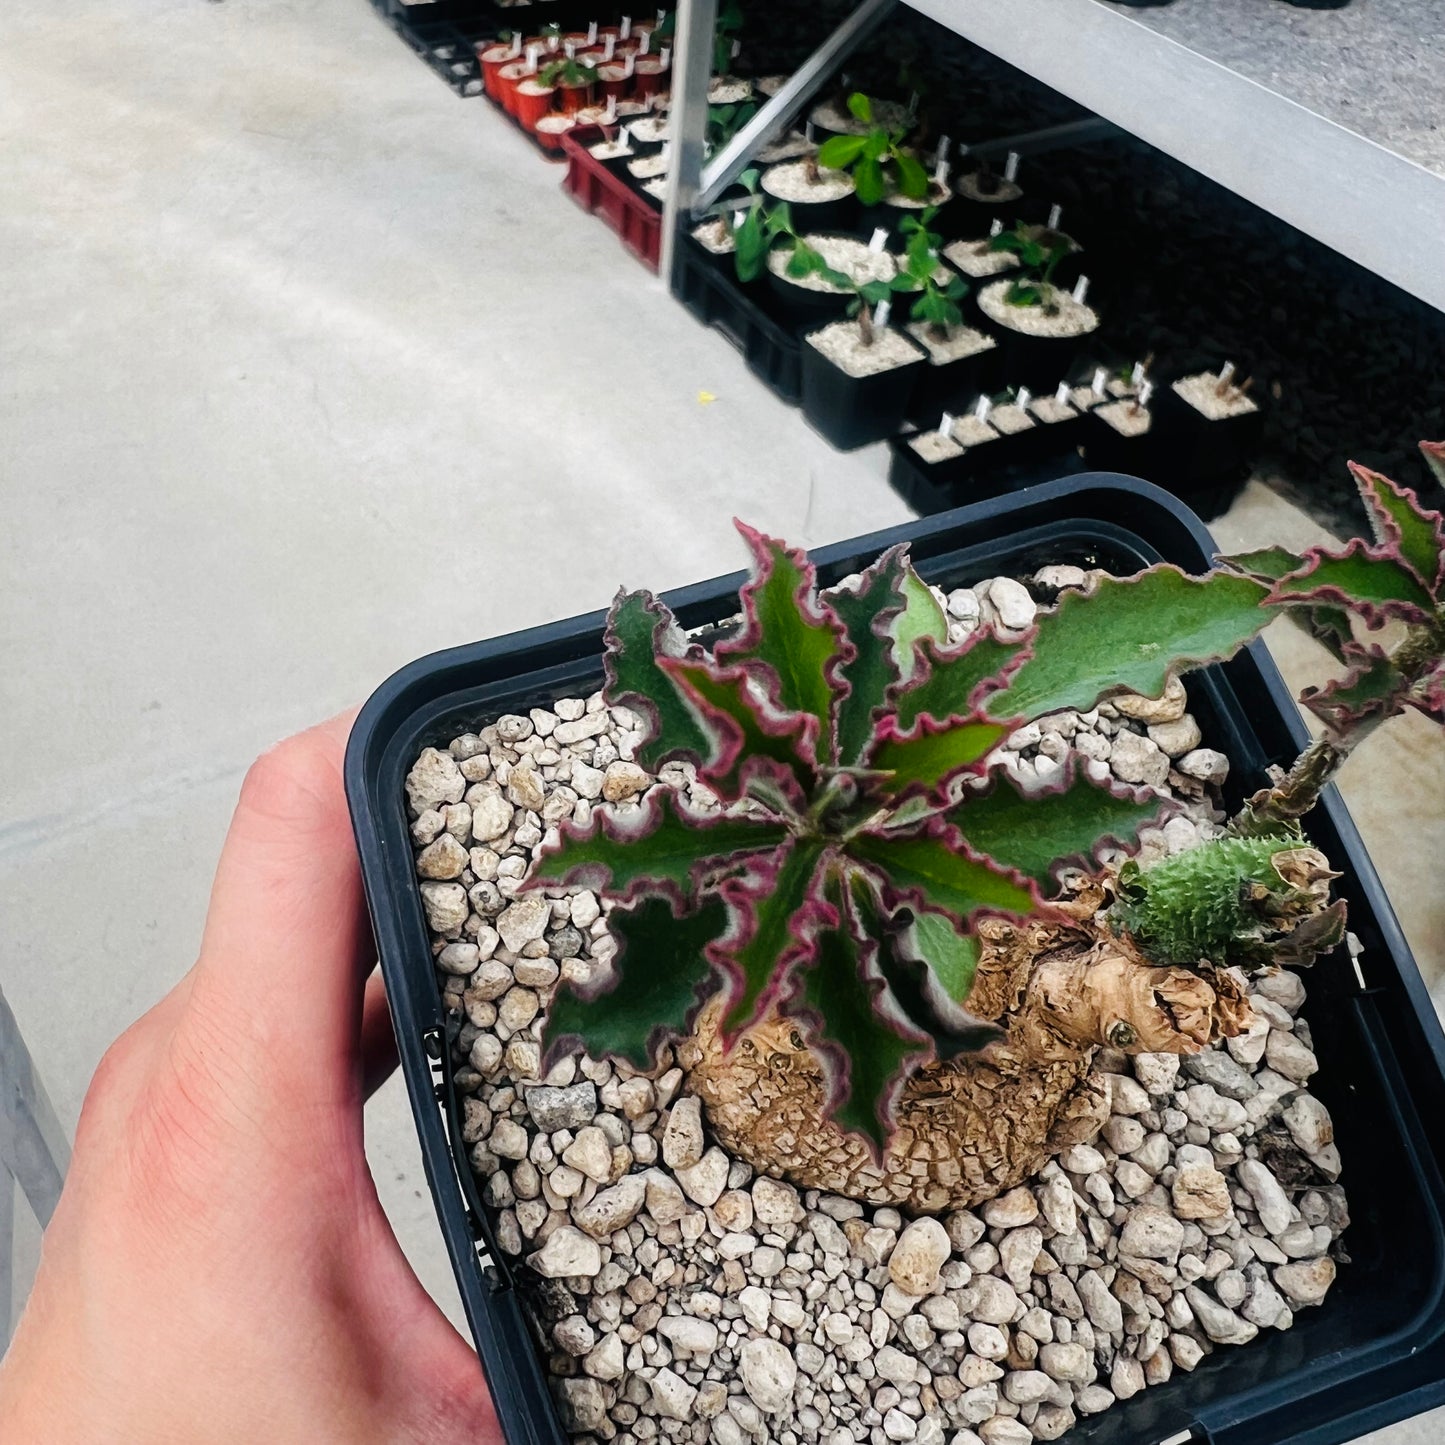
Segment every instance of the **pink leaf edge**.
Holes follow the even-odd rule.
[[[1350,461],[1348,466],[1365,501],[1377,542],[1391,558],[1407,569],[1433,596],[1438,597],[1445,578],[1445,517],[1440,512],[1423,508],[1413,493],[1384,474]],[[1416,511],[1422,521],[1432,524],[1437,547],[1440,553],[1435,574],[1432,578],[1424,577],[1402,553],[1403,533],[1397,519],[1375,503],[1373,494],[1376,489],[1385,489]],[[1423,451],[1432,444],[1422,442],[1420,446]]]
[[[1306,584],[1323,563],[1349,560],[1356,557],[1401,566],[1407,575],[1418,582],[1414,572],[1386,549],[1371,546],[1361,538],[1354,538],[1340,552],[1323,547],[1311,548],[1301,555],[1309,562],[1306,567],[1279,580],[1262,604],[1268,606],[1279,606],[1303,602],[1329,602],[1358,613],[1372,630],[1381,627],[1391,616],[1414,622],[1428,620],[1429,614],[1417,604],[1393,599],[1382,601],[1354,597],[1334,583],[1312,588]]]

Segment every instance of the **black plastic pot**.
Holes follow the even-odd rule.
[[[855,195],[851,192],[846,195],[832,200],[812,202],[802,201],[788,201],[789,211],[794,227],[799,234],[851,233],[855,228],[859,206]],[[768,172],[764,170],[759,182],[769,205],[777,204],[777,199],[766,188],[765,183]],[[781,162],[776,164],[789,165],[794,162]]]
[[[992,392],[998,384],[1000,350],[998,346],[947,362],[935,363],[925,344],[926,364],[917,371],[906,414],[908,420],[925,427],[935,422],[943,411],[961,412],[981,394]]]
[[[1177,450],[1176,483],[1171,489],[1212,486],[1249,468],[1262,443],[1264,415],[1262,408],[1233,417],[1211,421],[1179,395],[1171,384],[1160,384],[1155,392],[1153,406],[1160,420],[1168,429],[1171,445]]]
[[[1305,1011],[1323,1067],[1311,1086],[1333,1115],[1354,1220],[1343,1239],[1351,1257],[1321,1308],[1300,1311],[1293,1329],[1215,1352],[1198,1367],[1076,1426],[1061,1445],[1136,1445],[1176,1438],[1212,1445],[1335,1445],[1445,1402],[1445,1187],[1439,1172],[1445,1148],[1445,1037],[1370,860],[1339,797],[1331,789],[1307,822],[1308,835],[1344,873],[1338,883],[1363,950],[1356,968],[1341,949],[1312,968]],[[448,1034],[414,871],[402,783],[418,752],[498,716],[590,691],[601,685],[602,612],[423,657],[392,677],[368,701],[353,729],[346,760],[346,784],[375,936],[426,1171],[466,1312],[508,1445],[566,1445],[525,1318],[530,1271],[499,1257],[463,1144]],[[1215,549],[1206,531],[1180,503],[1146,484],[1092,473],[821,549],[815,555],[825,585],[857,572],[891,543],[907,539],[924,577],[946,588],[1060,562],[1127,573],[1164,558],[1201,572]],[[1263,647],[1258,643],[1227,664],[1191,677],[1191,702],[1208,742],[1231,756],[1230,803],[1266,782],[1266,768],[1289,760],[1308,737],[1294,703]],[[735,615],[740,572],[674,592],[665,598],[687,628]]]
[[[820,290],[798,285],[784,276],[776,274],[769,265],[765,264],[762,278],[770,291],[776,313],[796,327],[803,328],[815,327],[825,320],[842,316],[852,298],[850,293],[831,290]],[[841,234],[809,232],[809,237],[821,234]],[[851,242],[858,239],[850,235],[846,238]]]
[[[1094,344],[1095,332],[1069,337],[1032,336],[995,320],[979,307],[976,312],[978,324],[985,325],[999,340],[999,373],[1003,384],[1009,386],[1026,386],[1039,393],[1053,389],[1061,378],[1071,374],[1079,355]]]
[[[849,376],[823,355],[805,335],[801,349],[802,410],[807,421],[836,448],[848,451],[886,438],[897,432],[903,421],[915,380],[924,362],[924,351],[906,338],[917,354],[914,360],[880,373],[860,378]]]

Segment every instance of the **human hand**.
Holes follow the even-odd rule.
[[[0,1439],[26,1445],[109,1442],[196,1445],[206,1442],[494,1442],[501,1437],[475,1354],[425,1292],[407,1263],[382,1209],[363,1152],[363,1101],[395,1064],[394,1045],[369,930],[341,783],[349,714],[282,743],[248,772],[219,865],[198,961],[178,985],[107,1050],[83,1105],[69,1178],[44,1242],[34,1290],[0,1373]]]

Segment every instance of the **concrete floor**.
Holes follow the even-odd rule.
[[[558,174],[480,102],[460,102],[418,65],[359,0],[77,0],[60,10],[40,0],[12,0],[0,10],[0,416],[6,521],[0,589],[0,692],[10,743],[0,758],[0,979],[68,1129],[105,1043],[168,988],[193,956],[217,852],[245,765],[275,739],[364,696],[397,666],[432,649],[602,606],[620,581],[663,588],[734,568],[742,560],[728,521],[734,514],[809,546],[891,524],[910,515],[884,482],[880,449],[839,456],[761,388],[726,343],[700,330],[597,222],[581,216],[557,188]],[[369,1153],[396,1229],[427,1286],[459,1317],[399,1082],[369,1112]],[[1423,751],[1400,791],[1431,835],[1381,827],[1372,841],[1386,879],[1402,884],[1407,928],[1436,977],[1445,966],[1439,903],[1422,863],[1442,850],[1441,757]],[[1240,515],[1255,545],[1271,539],[1282,505],[1266,492]],[[1443,1417],[1394,1432],[1390,1445],[1439,1437]]]

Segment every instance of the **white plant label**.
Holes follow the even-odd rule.
[[[739,54],[741,50],[741,42],[738,40],[733,40],[731,48],[731,57],[735,59]]]
[[[875,326],[881,329],[888,327],[891,310],[891,301],[886,299],[878,303],[874,315]]]
[[[624,66],[624,74],[626,78],[631,78],[635,73],[635,69],[636,57],[635,53],[630,53],[625,57]]]
[[[1134,364],[1131,370],[1130,381],[1132,386],[1139,388],[1144,381],[1145,375],[1144,363],[1140,361]]]
[[[1091,384],[1091,389],[1096,397],[1103,397],[1107,391],[1107,370],[1101,366],[1095,370]]]
[[[934,184],[941,188],[947,186],[950,165],[946,155],[940,155],[935,167],[933,179]]]
[[[671,50],[669,46],[663,46],[660,51],[659,58],[661,66],[665,69],[670,66]]]
[[[936,433],[941,437],[948,437],[952,432],[956,421],[952,413],[944,412],[940,418]]]
[[[1058,230],[1061,221],[1062,207],[1058,204],[1054,204],[1050,209],[1047,225],[1048,230]]]
[[[554,53],[560,48],[560,34],[553,33],[547,36],[546,45],[549,53]]]
[[[1003,232],[1003,222],[1001,218],[996,218],[991,222],[989,235],[991,239],[998,236]]]
[[[596,21],[589,22],[586,34],[586,43],[589,47],[596,44],[598,32],[598,25]]]
[[[1235,363],[1227,361],[1222,367],[1219,376],[1219,383],[1221,387],[1227,387],[1232,381],[1236,371]]]
[[[886,228],[881,227],[875,229],[869,242],[868,248],[871,253],[881,253],[885,247],[889,234]]]
[[[570,39],[564,42],[564,51],[567,59],[572,60],[576,57],[576,42]]]
[[[638,53],[644,55],[648,54],[650,50],[651,31],[643,31],[640,36]]]
[[[1020,387],[1017,392],[1015,401],[1016,406],[1022,411],[1026,411],[1032,398],[1032,394],[1027,387]]]
[[[1056,390],[1054,399],[1059,406],[1064,406],[1069,403],[1070,389],[1069,383],[1065,380],[1060,382]]]
[[[1089,285],[1089,278],[1081,275],[1076,282],[1072,292],[1073,300],[1081,305],[1085,303]]]
[[[615,94],[608,95],[604,115],[605,122],[610,123],[614,121],[616,117],[617,98]]]
[[[631,35],[632,23],[631,16],[625,15],[621,17],[619,31],[621,39],[629,39]]]
[[[630,127],[626,124],[622,124],[619,129],[619,134],[618,143],[620,147],[627,147],[630,143]]]
[[[538,47],[534,45],[529,47],[527,52],[526,61],[530,71],[534,73],[538,70],[540,51]]]
[[[974,414],[977,419],[981,421],[986,421],[991,408],[991,401],[986,395],[980,395],[974,409]]]
[[[1010,151],[1007,156],[1004,171],[1004,179],[1011,183],[1016,181],[1020,158],[1020,153]]]
[[[936,151],[936,162],[941,163],[947,160],[949,156],[951,145],[951,138],[946,135],[942,135],[939,139]]]
[[[522,55],[523,47],[523,38],[520,33],[513,35],[511,45],[511,54],[513,58],[517,58]]]
[[[1145,381],[1139,389],[1138,398],[1138,404],[1142,407],[1148,406],[1153,394],[1154,387],[1152,382]]]
[[[604,62],[610,61],[614,59],[617,36],[610,33],[605,37],[604,46]]]

